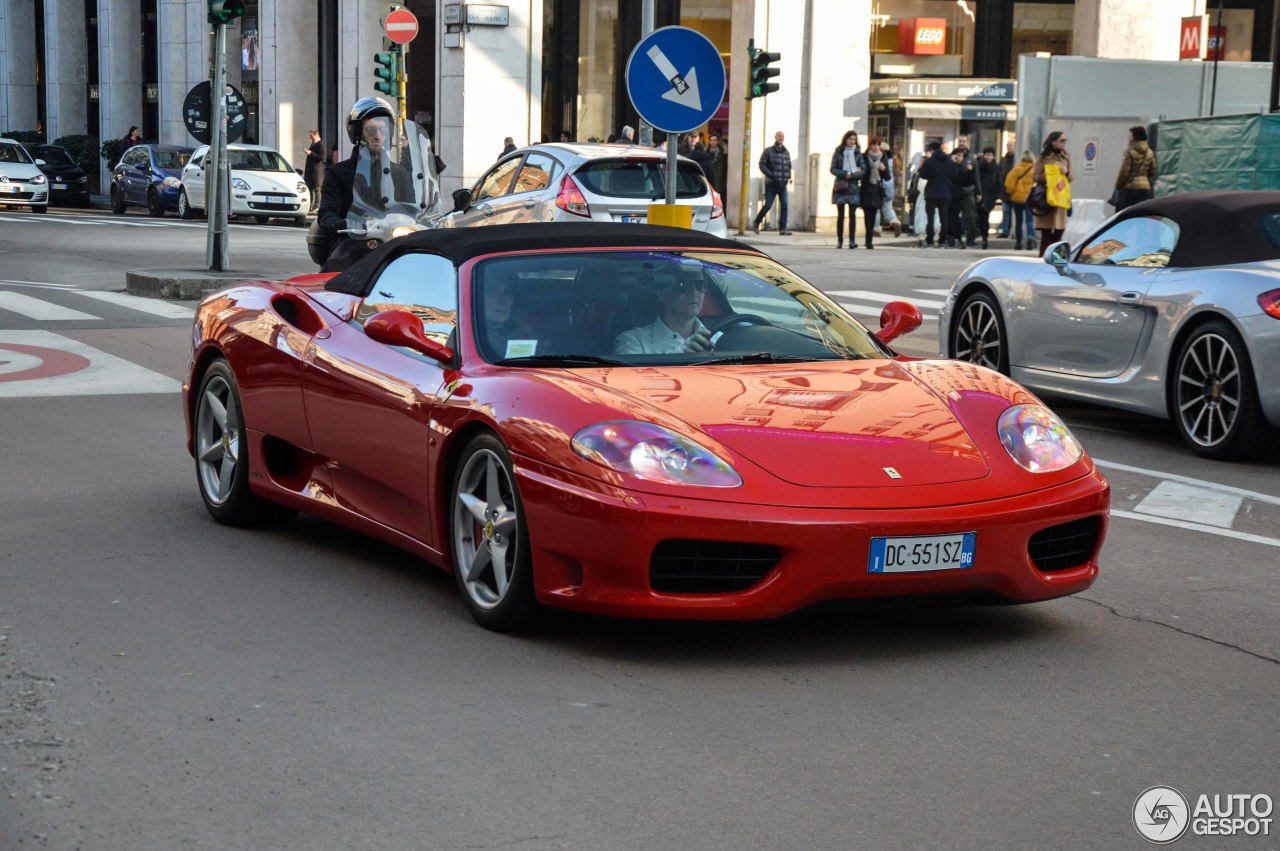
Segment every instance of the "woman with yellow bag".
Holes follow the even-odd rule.
[[[1067,224],[1067,212],[1070,207],[1070,159],[1065,149],[1067,140],[1061,131],[1054,131],[1046,138],[1042,152],[1035,161],[1033,174],[1036,187],[1042,187],[1043,196],[1042,207],[1036,204],[1038,192],[1034,189],[1029,200],[1033,210],[1035,227],[1040,233],[1039,255],[1043,256],[1045,249],[1061,239]]]

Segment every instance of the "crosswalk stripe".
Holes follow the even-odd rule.
[[[843,301],[838,301],[838,303],[853,315],[880,318],[883,307],[872,307],[855,303]],[[924,321],[937,320],[937,316],[932,314],[922,313],[922,317]]]
[[[933,295],[944,296],[948,296],[951,292],[951,288],[945,289],[917,289],[913,291],[916,292]]]
[[[99,317],[12,291],[0,291],[0,309],[8,310],[36,320],[99,320]]]
[[[883,304],[896,300],[902,300],[903,296],[877,292],[861,290],[828,290],[828,294],[834,296],[840,296],[867,300]],[[918,307],[939,309],[945,302],[925,299],[919,299],[908,296],[907,299]]]
[[[166,318],[190,318],[194,316],[194,308],[174,304],[157,299],[145,298],[121,292],[72,290],[76,294]]]

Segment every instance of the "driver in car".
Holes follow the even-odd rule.
[[[654,277],[659,289],[658,297],[660,306],[659,315],[652,324],[629,329],[618,336],[613,346],[614,354],[669,354],[710,351],[712,344],[708,330],[699,319],[705,297],[706,283],[700,274],[678,276],[659,272]]]

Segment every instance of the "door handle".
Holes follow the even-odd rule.
[[[489,206],[485,206],[480,208],[482,213],[487,217],[493,216],[494,212],[493,208]]]
[[[537,199],[529,199],[524,202],[523,206],[526,208],[531,208],[535,206],[539,203]]]
[[[1134,291],[1128,291],[1120,295],[1118,300],[1121,305],[1127,307],[1137,307],[1141,305],[1142,293]]]

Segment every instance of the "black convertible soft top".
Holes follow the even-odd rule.
[[[1280,259],[1280,218],[1280,191],[1232,191],[1187,193],[1158,197],[1127,208],[1117,217],[1117,221],[1141,216],[1156,215],[1167,217],[1179,225],[1180,233],[1169,263],[1170,267],[1205,267]]]
[[[571,223],[527,223],[427,230],[387,242],[326,283],[324,289],[362,296],[368,294],[377,270],[398,255],[411,252],[433,253],[449,259],[456,267],[473,258],[489,254],[552,249],[656,247],[759,251],[750,245],[713,236],[700,231],[650,225],[577,222]]]

